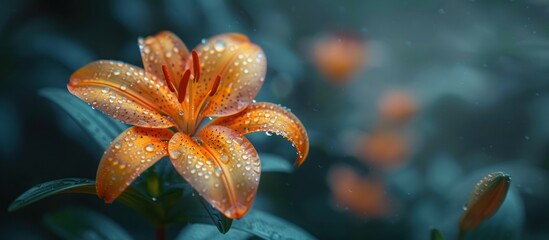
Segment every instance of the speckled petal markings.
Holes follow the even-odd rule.
[[[167,31],[163,31],[153,36],[149,36],[143,39],[139,38],[138,42],[145,71],[154,75],[158,78],[163,79],[162,65],[166,66],[169,73],[173,78],[176,89],[179,85],[179,82],[184,74],[186,61],[189,55],[189,51],[185,45],[177,36],[172,33]]]
[[[176,94],[171,93],[164,81],[146,72],[141,68],[120,62],[103,60],[93,62],[77,70],[71,77],[68,87],[69,91],[83,100],[95,108],[100,110],[106,114],[125,123],[137,126],[155,128],[164,128],[175,126],[177,120],[169,116],[177,116],[177,113],[181,111],[181,107],[177,100]]]
[[[104,199],[107,203],[111,202],[115,199],[144,171],[155,163],[160,159],[168,154],[168,142],[174,134],[169,129],[155,129],[136,127],[131,127],[122,133],[116,138],[105,152],[98,167],[97,176],[97,190],[98,196]]]
[[[195,106],[200,107],[202,101],[208,95],[217,76],[220,76],[220,82],[216,94],[209,99],[209,104],[204,108],[203,116],[224,116],[236,113],[242,110],[251,103],[259,91],[263,84],[266,70],[266,59],[261,48],[249,41],[247,37],[243,35],[234,33],[220,35],[212,38],[195,48],[201,62],[200,77],[193,88]],[[193,63],[189,58],[188,67]]]
[[[242,134],[260,131],[268,132],[280,135],[289,140],[296,149],[298,153],[298,157],[295,164],[298,166],[303,163],[308,154],[309,148],[309,139],[305,128],[299,119],[288,110],[278,105],[264,102],[256,102],[258,103],[253,103],[243,111],[231,116],[218,118],[211,122],[210,124],[226,126]]]
[[[169,155],[174,166],[181,176],[211,204],[230,218],[241,218],[250,209],[258,187],[261,169],[260,162],[256,151],[250,142],[239,133],[223,126],[210,125],[201,130],[197,137],[193,138],[178,132],[169,143]]]

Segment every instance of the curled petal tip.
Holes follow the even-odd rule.
[[[288,110],[285,108],[271,103],[261,102],[251,104],[242,111],[236,114],[225,117],[221,117],[214,120],[209,124],[216,125],[226,126],[237,131],[242,134],[245,134],[253,132],[262,131],[282,136],[291,142],[293,147],[297,150],[298,156],[294,164],[297,167],[301,165],[305,160],[308,154],[309,148],[309,139],[305,128],[299,119]]]

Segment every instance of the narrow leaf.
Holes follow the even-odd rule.
[[[68,208],[63,210],[48,214],[44,218],[45,225],[60,237],[64,239],[119,239],[121,240],[132,239],[128,233],[115,222],[103,215],[93,211],[76,208],[77,209]]]
[[[292,164],[285,159],[277,155],[271,154],[261,153],[263,154],[259,154],[259,156],[261,163],[262,167],[261,168],[262,172],[279,172],[290,173],[294,171],[294,168]]]
[[[64,179],[56,180],[36,185],[28,190],[22,194],[9,206],[8,211],[12,212],[19,209],[31,204],[37,201],[47,197],[58,193],[69,192],[80,192],[91,193],[95,194],[95,181],[87,179],[73,178],[68,178]]]
[[[112,140],[127,128],[124,124],[108,117],[100,112],[93,109],[85,103],[76,97],[70,94],[67,90],[52,88],[46,88],[39,91],[40,95],[55,103],[71,116],[103,149],[107,148]]]
[[[12,212],[22,208],[47,197],[50,196],[61,193],[82,193],[96,195],[95,181],[87,179],[77,178],[68,178],[64,179],[55,180],[36,185],[22,194],[9,206],[8,211]],[[133,208],[140,212],[146,217],[153,222],[157,221],[163,215],[154,208],[154,202],[129,186],[116,200]]]

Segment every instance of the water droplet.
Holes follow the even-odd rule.
[[[148,54],[152,51],[151,50],[149,46],[145,46],[143,49],[144,53]]]
[[[127,85],[125,84],[121,84],[120,87],[121,90],[126,90],[127,89]]]
[[[121,71],[122,70],[116,69],[113,71],[114,76],[115,75],[120,75]]]
[[[219,40],[215,42],[214,47],[215,50],[221,52],[219,51],[223,51],[225,49],[226,45],[224,41]]]
[[[264,133],[268,136],[272,136],[273,134],[271,133],[273,132],[267,131]]]
[[[114,146],[116,149],[120,149],[121,145],[121,142],[116,142]]]
[[[172,51],[168,51],[165,53],[165,57],[167,58],[171,58],[173,54],[173,52]]]
[[[245,168],[248,172],[249,171],[251,170],[251,166],[247,165],[246,164]]]
[[[468,209],[466,204],[465,203],[462,207],[463,210],[466,211]]]
[[[220,168],[222,167],[216,166],[215,168],[215,172],[216,176],[220,176],[223,172],[224,171]]]
[[[148,144],[145,148],[145,149],[147,152],[151,152],[154,151],[154,146],[155,148],[154,144]]]
[[[171,151],[170,154],[170,158],[175,159],[179,158],[181,156],[181,152],[176,150],[175,151]]]
[[[208,41],[207,40],[206,38],[202,38],[201,41],[202,44],[204,44]]]
[[[108,87],[106,87],[102,89],[102,93],[108,93],[110,90],[110,88]]]
[[[227,162],[228,160],[228,156],[223,154],[222,156],[221,154],[221,159],[223,162]]]

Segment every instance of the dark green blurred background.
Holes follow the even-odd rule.
[[[242,32],[264,49],[268,62],[266,82],[257,99],[281,104],[290,108],[304,123],[311,139],[310,155],[304,165],[291,174],[263,173],[255,206],[294,223],[321,239],[427,239],[431,227],[437,227],[451,239],[456,235],[458,218],[475,182],[492,171],[507,171],[512,177],[511,191],[499,212],[482,227],[489,235],[504,232],[509,239],[544,239],[548,237],[549,157],[549,0],[364,1],[360,0],[316,1],[115,0],[111,1],[78,1],[0,0],[0,180],[1,184],[0,239],[48,239],[56,237],[42,224],[43,215],[72,205],[97,210],[113,219],[138,239],[152,239],[153,231],[142,217],[121,204],[105,205],[97,197],[66,195],[52,197],[14,213],[7,213],[7,206],[21,193],[35,184],[50,180],[68,177],[93,178],[103,150],[61,109],[36,93],[39,89],[47,87],[65,88],[71,73],[87,63],[99,59],[114,59],[142,66],[136,39],[168,29],[176,34],[191,48],[205,38],[224,32]],[[336,81],[316,66],[316,52],[329,48],[321,41],[330,37],[345,45],[349,39],[361,42],[362,61],[359,68],[343,81]],[[258,151],[281,155],[291,161],[296,157],[290,144],[282,139],[258,134],[251,137]],[[403,105],[413,107],[404,121],[383,117],[383,97],[394,91],[406,95]],[[385,140],[371,148],[377,136],[384,133],[394,134],[397,141]],[[182,226],[171,226],[169,236],[174,237]],[[335,54],[329,58],[337,62],[346,56]],[[382,150],[378,147],[400,145],[405,147]],[[380,183],[380,188],[368,187],[370,182]]]

